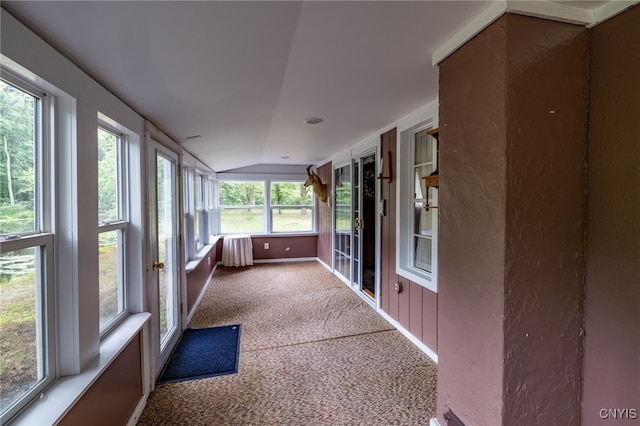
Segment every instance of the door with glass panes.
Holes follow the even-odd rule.
[[[354,290],[365,296],[365,300],[375,301],[377,290],[376,272],[377,268],[376,256],[377,190],[376,167],[376,154],[374,150],[351,160],[345,164],[337,166],[334,170],[334,218],[335,222],[334,241],[334,270],[348,282]]]

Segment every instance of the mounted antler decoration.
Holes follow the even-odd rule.
[[[311,165],[306,168],[308,177],[304,184],[304,188],[312,185],[313,190],[316,195],[321,202],[327,202],[328,194],[327,189],[327,185],[322,183],[321,178],[315,173],[310,170],[312,166]]]

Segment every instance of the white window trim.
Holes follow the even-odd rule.
[[[437,211],[435,220],[433,224],[432,247],[432,269],[431,273],[426,272],[412,266],[413,250],[412,246],[414,234],[413,229],[414,223],[413,210],[408,200],[412,199],[411,195],[415,184],[413,174],[413,135],[422,130],[437,127],[437,105],[430,104],[419,112],[398,125],[397,135],[398,169],[396,185],[397,192],[396,215],[396,273],[401,276],[414,282],[434,292],[438,292],[438,228]]]
[[[141,118],[88,77],[79,74],[60,56],[50,55],[58,70],[66,70],[63,74],[78,77],[83,90],[65,84],[59,73],[50,73],[29,56],[16,55],[44,75],[38,75],[7,56],[0,54],[1,68],[13,74],[21,81],[46,92],[48,103],[43,110],[43,118],[50,121],[43,126],[46,147],[50,147],[50,152],[44,152],[41,158],[44,172],[43,201],[45,214],[43,226],[48,245],[56,256],[48,256],[47,261],[52,261],[50,282],[55,283],[48,315],[54,315],[48,321],[54,334],[50,342],[51,359],[49,371],[53,381],[41,397],[26,401],[25,409],[11,419],[11,424],[56,424],[135,336],[142,330],[144,343],[148,341],[148,316],[145,312],[146,291],[143,281],[146,259],[143,244],[146,239],[143,213],[147,212],[142,177],[146,175],[146,164],[143,160],[142,133],[133,132],[102,116],[96,104],[104,105],[132,128],[138,128]],[[102,340],[97,332],[98,314],[93,304],[98,260],[93,250],[97,245],[96,221],[97,205],[95,162],[82,160],[96,154],[96,126],[99,119],[129,135],[130,152],[129,173],[131,177],[129,193],[136,195],[130,198],[130,225],[127,238],[129,273],[129,303],[132,314]],[[44,44],[2,9],[2,20],[9,32],[22,35],[19,39],[34,43],[36,51],[42,52]],[[150,388],[148,357],[143,353],[143,394],[147,396]],[[10,245],[2,242],[2,250],[10,250]],[[54,84],[72,91],[68,94]],[[149,351],[147,345],[143,345],[143,352]],[[86,98],[84,89],[91,93]]]
[[[34,191],[34,203],[37,207],[35,214],[35,229],[28,232],[3,236],[0,240],[0,254],[26,249],[43,249],[44,269],[36,299],[39,315],[38,345],[42,351],[42,359],[37,361],[43,377],[36,385],[13,404],[0,418],[0,423],[4,423],[29,404],[41,392],[57,379],[57,346],[55,324],[56,309],[54,248],[55,240],[53,231],[52,194],[55,188],[55,180],[51,178],[56,167],[52,167],[51,160],[53,156],[50,130],[53,112],[54,99],[39,88],[23,81],[2,67],[1,72],[2,78],[26,93],[38,98],[38,110],[36,118],[35,165],[36,179]]]
[[[129,226],[129,201],[130,197],[129,190],[129,154],[128,135],[110,125],[104,121],[99,119],[98,122],[98,127],[117,136],[119,144],[117,158],[118,175],[117,179],[118,201],[118,218],[114,220],[99,222],[98,227],[98,234],[114,231],[121,231],[122,237],[120,242],[122,251],[117,252],[121,259],[117,278],[123,282],[117,284],[121,286],[122,296],[122,310],[115,317],[110,320],[100,332],[100,338],[102,339],[119,325],[129,314],[129,310],[128,289],[129,285],[128,280],[129,275],[128,270],[129,263],[127,258],[128,248],[128,240],[127,235]]]
[[[306,181],[307,176],[302,174],[296,175],[260,174],[261,175],[238,173],[219,173],[215,182],[215,191],[213,191],[215,198],[215,230],[218,235],[229,235],[221,232],[221,221],[219,199],[219,183],[224,181],[241,182],[263,182],[265,186],[264,223],[265,231],[260,233],[250,233],[251,235],[262,236],[304,236],[317,234],[316,211],[318,203],[317,197],[313,194],[312,210],[310,213],[312,216],[312,228],[310,231],[280,232],[272,232],[271,199],[271,182],[281,183],[290,182],[296,183]]]

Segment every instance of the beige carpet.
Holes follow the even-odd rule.
[[[436,367],[433,362],[327,270],[316,262],[258,264],[248,268],[219,267],[189,326],[193,328],[242,323],[240,361],[238,374],[158,386],[150,396],[138,425],[427,425],[435,412]]]

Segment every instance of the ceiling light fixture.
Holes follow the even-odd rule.
[[[323,122],[323,119],[319,118],[317,118],[311,117],[313,118],[309,118],[305,119],[305,123],[308,124],[319,124]]]

